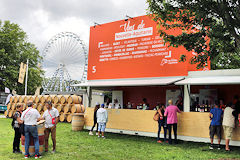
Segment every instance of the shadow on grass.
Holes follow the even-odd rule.
[[[209,147],[210,143],[199,142],[195,142],[179,140],[177,144],[169,144],[165,142],[161,143],[157,143],[157,142],[156,138],[150,137],[141,136],[137,135],[129,135],[117,133],[115,133],[105,132],[106,140],[113,140],[131,142],[138,142],[142,144],[153,144],[161,146],[171,147],[176,148],[183,148],[187,150],[194,150],[194,149],[205,152],[214,153],[222,153],[229,154],[232,152],[238,153],[239,147],[233,146],[231,146],[231,152],[229,152],[225,151],[225,146],[223,145],[221,145],[221,149],[219,150],[216,148],[212,150],[209,149]],[[89,131],[88,130],[84,130],[80,132],[83,132],[88,136]],[[162,141],[164,140],[162,139],[161,139]]]

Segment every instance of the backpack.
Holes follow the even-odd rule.
[[[13,129],[14,127],[15,121],[17,120],[15,114],[16,116],[16,112],[18,112],[20,115],[21,117],[21,113],[18,111],[16,111],[13,116],[12,118],[12,122],[11,125]]]

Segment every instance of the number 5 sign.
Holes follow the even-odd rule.
[[[92,69],[92,73],[96,73],[96,66],[93,66]]]

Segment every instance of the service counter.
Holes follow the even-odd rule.
[[[157,136],[158,124],[157,122],[153,120],[153,116],[156,111],[152,110],[146,110],[124,109],[108,109],[108,122],[106,127],[106,131],[109,132],[121,133],[155,137]],[[193,112],[183,112],[178,115],[178,139],[190,141],[205,142],[209,142],[209,126],[210,124],[209,113]],[[94,108],[87,108],[84,116],[85,118],[85,128],[90,129],[93,124],[93,120]],[[240,146],[240,126],[234,129],[232,140],[229,145],[236,145]],[[224,141],[221,142],[224,143]]]

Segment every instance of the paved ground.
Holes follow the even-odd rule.
[[[3,115],[0,115],[0,118],[7,118]]]

